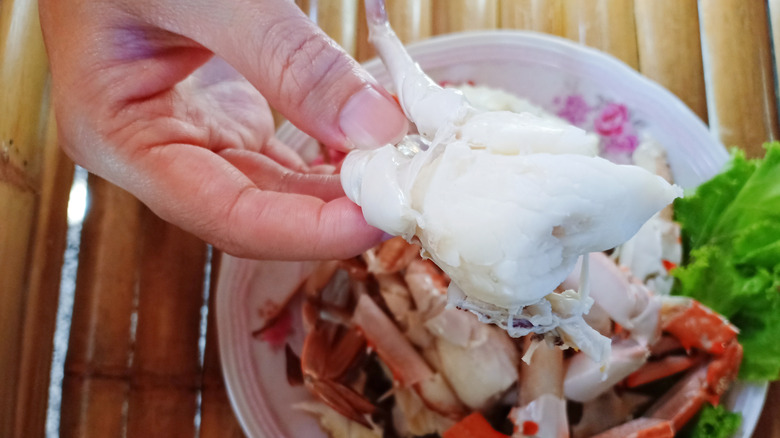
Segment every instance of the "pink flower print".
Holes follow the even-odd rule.
[[[603,136],[613,136],[623,134],[625,125],[629,122],[629,116],[627,107],[625,105],[613,103],[608,103],[595,120],[594,123],[594,127],[597,133]]]
[[[633,153],[639,143],[637,136],[633,134],[629,134],[625,135],[613,135],[604,139],[604,152],[610,154],[621,154],[619,153],[629,154]]]
[[[590,107],[582,96],[577,94],[566,97],[566,98],[562,109],[558,111],[557,115],[574,125],[580,126],[586,122],[588,113],[590,111]]]

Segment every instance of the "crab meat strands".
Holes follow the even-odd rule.
[[[454,419],[462,418],[466,413],[466,409],[440,374],[435,373],[415,349],[394,323],[368,295],[360,295],[353,317],[354,324],[358,326],[364,335],[370,347],[374,349],[380,358],[392,372],[394,381],[403,386],[413,388],[421,398],[427,407],[436,412]]]

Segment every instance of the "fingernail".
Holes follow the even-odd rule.
[[[401,140],[408,130],[408,122],[397,103],[371,86],[368,86],[360,90],[349,99],[342,109],[340,115],[340,128],[347,138],[349,147],[363,149],[373,149],[390,143],[394,144]]]

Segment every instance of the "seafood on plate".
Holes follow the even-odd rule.
[[[258,339],[270,342],[287,309],[279,303],[302,303],[301,313],[306,334],[303,344],[285,347],[288,383],[306,387],[315,400],[294,405],[318,419],[324,433],[333,438],[441,436],[445,438],[486,437],[671,437],[686,426],[706,404],[717,404],[738,374],[743,348],[737,341],[738,330],[725,319],[693,299],[667,296],[668,271],[680,262],[679,227],[665,210],[653,216],[632,239],[612,249],[583,256],[555,290],[557,294],[581,288],[586,280],[592,304],[581,320],[608,342],[612,353],[602,362],[583,351],[565,348],[569,343],[564,337],[532,333],[516,338],[499,327],[482,323],[474,314],[448,304],[452,278],[431,260],[421,257],[421,246],[397,236],[351,260],[290,263],[285,267],[263,261],[264,273],[285,281],[263,282],[263,286],[284,288],[257,333]],[[663,174],[667,166],[662,155],[650,171]],[[302,300],[289,300],[296,291],[304,296]]]
[[[371,39],[391,74],[401,105],[418,131],[397,145],[350,152],[341,167],[342,184],[349,198],[361,206],[367,222],[397,236],[353,259],[320,263],[301,284],[303,324],[307,334],[302,346],[286,346],[287,382],[306,387],[316,400],[295,405],[317,418],[324,432],[331,437],[627,437],[671,437],[686,426],[705,404],[717,404],[738,373],[743,353],[734,325],[693,299],[666,296],[671,279],[667,271],[681,259],[679,230],[666,206],[682,193],[670,180],[662,147],[648,143],[637,149],[632,165],[618,165],[598,156],[598,137],[500,94],[501,108],[490,108],[491,102],[469,103],[462,92],[437,85],[413,62],[388,25],[381,1],[366,1]],[[491,90],[465,90],[477,100]]]
[[[515,339],[498,327],[481,323],[474,314],[447,305],[449,276],[432,262],[419,256],[420,247],[397,236],[355,259],[324,263],[304,285],[302,314],[307,334],[299,355],[287,348],[288,380],[295,385],[305,385],[316,400],[295,406],[317,416],[324,431],[331,437],[400,437],[441,436],[446,438],[481,437],[622,437],[639,436],[670,437],[683,428],[706,403],[716,404],[738,374],[742,351],[735,326],[693,299],[658,295],[606,253],[590,254],[593,307],[585,321],[610,341],[613,353],[604,366],[584,353],[562,348],[545,336],[532,333]],[[579,264],[565,282],[579,282]]]
[[[610,342],[582,320],[592,303],[585,289],[556,290],[582,255],[611,249],[630,239],[644,223],[682,193],[680,188],[639,166],[615,164],[597,156],[598,149],[595,136],[563,122],[539,116],[531,112],[487,111],[471,105],[460,91],[441,87],[428,77],[410,57],[389,26],[382,1],[368,0],[366,6],[371,40],[390,73],[401,105],[420,134],[410,135],[398,145],[388,145],[375,150],[356,150],[347,155],[341,170],[342,184],[348,197],[361,206],[367,222],[389,233],[420,244],[424,256],[430,259],[452,279],[446,296],[450,305],[473,312],[482,321],[496,324],[516,338],[532,333],[545,335],[586,353],[597,362],[604,363],[609,355]]]

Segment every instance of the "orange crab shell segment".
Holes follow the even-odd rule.
[[[615,427],[592,438],[674,438],[675,430],[671,421],[654,418],[647,418],[641,417],[623,424]]]
[[[367,416],[372,414],[376,408],[371,402],[351,388],[336,382],[327,380],[321,380],[307,379],[305,383],[307,388],[322,401],[339,413],[345,417],[368,428],[372,427],[370,422],[368,421]]]
[[[366,427],[372,428],[366,416],[374,413],[375,407],[371,402],[353,389],[339,381],[349,370],[361,355],[365,353],[366,345],[365,339],[359,331],[324,320],[317,320],[305,340],[300,360],[302,378],[306,388],[323,402],[344,416]],[[291,350],[288,350],[288,364],[290,359]],[[292,376],[288,371],[288,380]]]
[[[663,397],[645,414],[653,418],[671,421],[676,430],[682,428],[701,408],[706,401],[717,405],[720,396],[709,391],[706,384],[707,376],[707,366],[702,366],[689,374]]]
[[[691,368],[700,362],[699,358],[688,356],[669,356],[659,360],[645,363],[641,368],[628,376],[625,381],[626,387],[631,388],[637,387],[681,372]]]
[[[494,429],[480,412],[475,411],[464,418],[443,433],[443,438],[508,438],[507,435],[498,432]]]
[[[305,339],[301,355],[301,362],[304,375],[319,380],[323,379],[334,380],[343,376],[361,354],[365,354],[366,342],[364,337],[358,330],[350,329],[331,322],[320,320],[310,332]]]
[[[377,247],[366,252],[363,256],[366,262],[368,271],[375,274],[392,273],[398,272],[406,267],[411,262],[419,257],[421,249],[418,245],[409,243],[403,239],[404,238],[399,236],[390,239],[382,243]]]
[[[705,402],[715,405],[719,403],[720,397],[728,388],[737,375],[742,356],[742,347],[735,339],[726,348],[725,353],[715,358],[708,364],[703,365],[690,373],[654,405],[645,415],[652,417],[671,421],[676,430],[682,428],[700,409]]]
[[[743,348],[735,339],[726,348],[725,353],[712,361],[708,367],[706,380],[709,387],[714,392],[719,395],[724,393],[735,379],[736,380],[740,365],[742,360]]]
[[[682,304],[674,305],[670,310],[666,310],[662,330],[675,336],[686,349],[696,348],[712,354],[719,355],[724,353],[727,346],[737,337],[738,329],[717,313],[694,300],[687,300]]]

